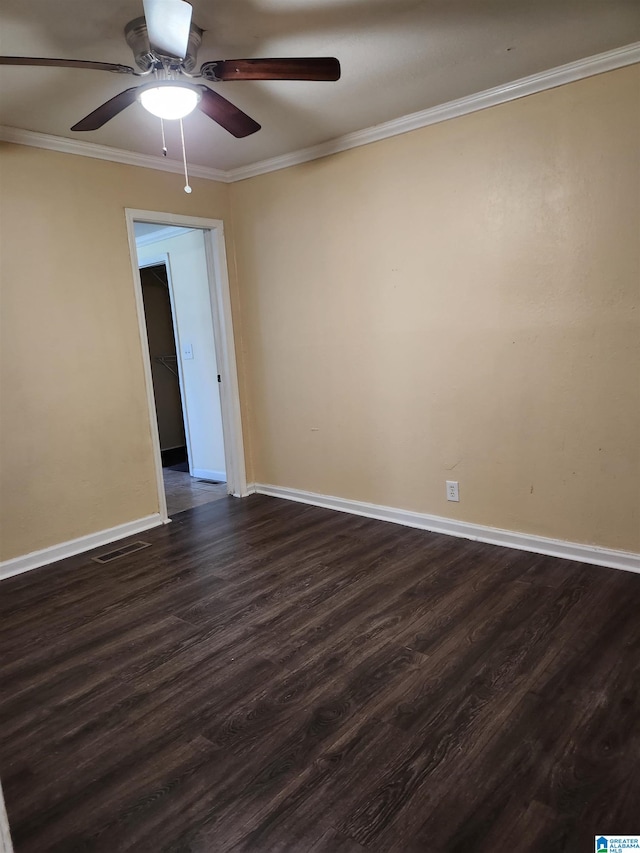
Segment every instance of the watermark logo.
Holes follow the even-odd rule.
[[[628,836],[615,836],[609,835],[607,836],[595,836],[595,853],[630,853],[633,851],[640,853],[640,835]]]

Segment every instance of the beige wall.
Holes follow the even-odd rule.
[[[125,221],[125,206],[225,219],[250,479],[601,546],[639,551],[640,405],[638,105],[640,68],[634,66],[315,162],[228,186],[197,180],[189,197],[176,175],[11,145],[1,145],[2,401],[2,553],[4,560],[144,516],[158,510]],[[461,503],[444,501],[444,480],[460,480]]]
[[[251,179],[231,186],[256,481],[450,517],[501,528],[633,551],[640,550],[640,270],[639,211],[640,66],[633,66],[318,161]],[[445,501],[446,479],[460,481],[460,504]]]
[[[2,489],[1,493],[2,557],[4,560],[158,512],[154,470],[124,211],[126,207],[229,219],[228,186],[194,178],[192,196],[183,193],[181,176],[20,146],[2,145],[0,151],[2,217],[0,223],[2,276],[1,443]]]

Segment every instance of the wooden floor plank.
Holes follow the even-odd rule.
[[[635,575],[453,538],[262,496],[224,498],[179,514],[172,524],[144,534],[152,546],[101,566],[84,554],[0,583],[0,770],[17,853],[82,850],[204,853],[284,851],[409,853],[413,851],[588,850],[594,833],[634,832],[640,789],[636,760],[640,750],[640,579]]]

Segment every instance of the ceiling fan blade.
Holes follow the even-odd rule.
[[[190,31],[192,12],[192,6],[185,0],[143,0],[144,12],[149,40],[151,48],[160,55],[181,59],[186,58]]]
[[[200,86],[202,97],[198,104],[198,108],[208,116],[237,138],[245,137],[260,130],[261,125],[225,98],[205,86]]]
[[[120,93],[104,103],[72,127],[71,131],[89,131],[98,129],[122,111],[136,100],[139,87],[132,87]]]
[[[339,61],[332,57],[309,57],[307,58],[253,59],[225,60],[216,62],[207,62],[202,65],[200,72],[206,79],[221,81],[238,80],[298,80],[321,81],[335,81],[339,79],[341,71]]]
[[[125,65],[101,62],[81,60],[50,58],[32,57],[0,56],[0,65],[25,66],[64,67],[108,71],[116,73],[136,74],[135,70],[131,67]]]

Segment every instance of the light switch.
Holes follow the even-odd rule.
[[[188,360],[193,358],[193,348],[191,343],[182,345],[182,351],[183,359]]]

